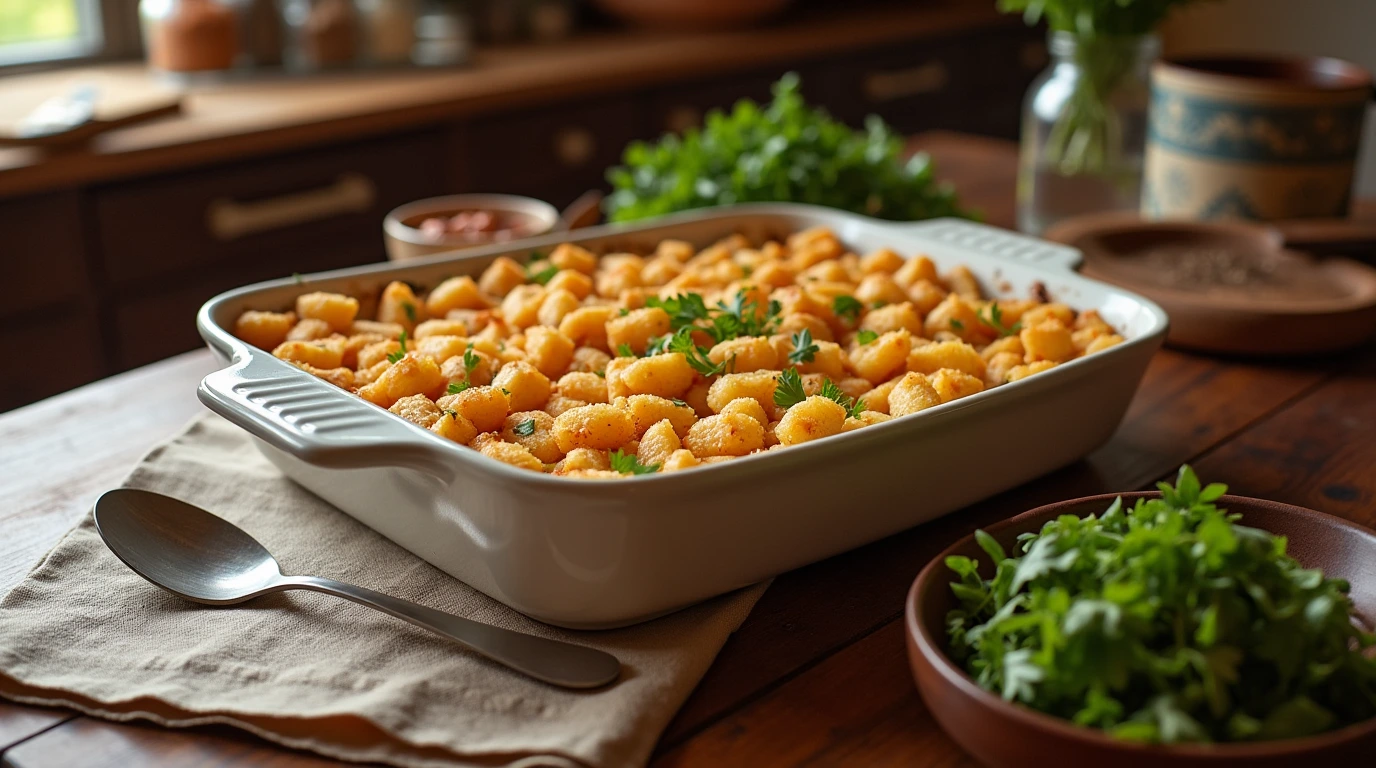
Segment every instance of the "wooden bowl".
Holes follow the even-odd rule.
[[[1141,293],[1161,305],[1170,317],[1169,345],[1203,351],[1255,355],[1290,355],[1330,353],[1362,344],[1376,333],[1376,268],[1342,257],[1315,258],[1286,248],[1281,231],[1243,222],[1146,221],[1135,214],[1109,213],[1074,217],[1050,227],[1044,237],[1078,248],[1084,253],[1083,274]]]
[[[482,210],[523,217],[530,224],[515,240],[546,234],[561,227],[560,212],[548,203],[533,198],[501,194],[460,194],[422,199],[400,206],[388,213],[383,222],[384,239],[389,259],[399,261],[443,252],[488,245],[496,241],[492,239],[473,239],[454,234],[447,234],[439,239],[430,239],[417,226],[426,218],[452,216],[460,212]]]
[[[971,535],[947,549],[924,567],[910,590],[906,605],[906,634],[910,664],[922,698],[943,729],[964,749],[988,766],[1016,768],[1095,766],[1134,768],[1169,764],[1174,768],[1212,767],[1267,768],[1305,763],[1318,766],[1368,764],[1376,749],[1376,718],[1319,735],[1289,740],[1208,745],[1147,745],[1117,740],[1103,733],[1010,702],[982,688],[946,655],[945,615],[958,604],[949,587],[956,577],[943,563],[952,554],[982,559],[986,578],[990,561]],[[1244,497],[1224,496],[1217,505],[1242,515],[1241,523],[1288,537],[1289,553],[1307,568],[1321,568],[1327,576],[1348,579],[1356,612],[1369,632],[1376,613],[1376,534],[1345,520],[1300,507]],[[1020,533],[1040,530],[1044,523],[1060,515],[1102,513],[1118,495],[1128,504],[1139,498],[1160,496],[1155,491],[1084,497],[1033,509],[987,530],[1010,552]]]

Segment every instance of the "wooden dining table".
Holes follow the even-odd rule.
[[[1150,488],[1188,462],[1205,481],[1228,483],[1232,492],[1306,506],[1372,526],[1376,518],[1376,344],[1336,356],[1281,360],[1226,358],[1165,349],[1154,358],[1122,424],[1110,440],[1083,460],[928,524],[778,577],[660,739],[652,766],[889,765],[934,768],[977,764],[944,734],[916,692],[905,655],[902,609],[906,592],[920,569],[939,551],[974,529],[1048,502],[1092,494]],[[7,591],[86,513],[97,494],[118,484],[142,454],[202,410],[194,394],[199,379],[217,366],[209,352],[196,350],[0,416],[0,592]],[[300,768],[338,764],[307,753],[289,751],[224,726],[173,730],[135,723],[112,723],[69,711],[0,703],[0,760],[13,768],[240,766]],[[1016,148],[1007,142],[950,134],[927,134],[913,142],[934,155],[943,175],[993,224],[1012,226]],[[1038,435],[1009,435],[1036,452]]]

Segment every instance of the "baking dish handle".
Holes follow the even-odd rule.
[[[350,394],[280,360],[242,350],[234,365],[206,376],[198,389],[198,397],[208,408],[268,444],[310,464],[335,469],[378,467],[406,467],[448,480],[453,471],[452,457],[447,457],[439,440]]]
[[[942,218],[902,224],[904,231],[980,254],[1012,261],[1068,270],[1074,270],[1082,261],[1082,252],[1072,247],[1043,240],[1008,230],[957,218]]]

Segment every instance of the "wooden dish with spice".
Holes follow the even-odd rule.
[[[1318,257],[1285,248],[1285,239],[1278,229],[1241,222],[1146,221],[1134,214],[1113,213],[1078,217],[1060,223],[1046,233],[1046,238],[1076,247],[1084,253],[1083,274],[1138,292],[1161,304],[1170,317],[1169,345],[1206,351],[1263,355],[1292,355],[1328,353],[1358,345],[1376,333],[1376,268],[1341,257]]]

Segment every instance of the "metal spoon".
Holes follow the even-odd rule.
[[[143,578],[190,601],[213,605],[234,605],[265,594],[292,589],[305,589],[334,595],[374,608],[445,637],[510,668],[547,683],[570,688],[594,688],[617,679],[621,667],[615,656],[597,650],[487,625],[356,586],[324,578],[283,576],[275,559],[259,542],[237,526],[200,508],[168,496],[136,489],[118,489],[106,492],[95,502],[94,518],[99,533],[112,552]]]

